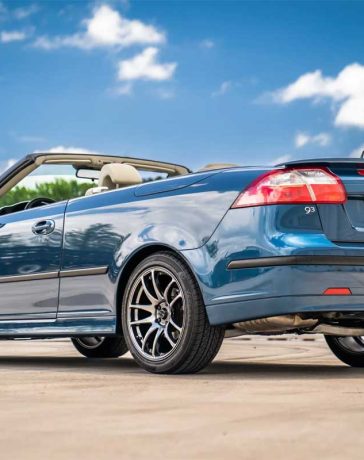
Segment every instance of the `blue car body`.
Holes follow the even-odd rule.
[[[345,312],[364,312],[364,221],[361,228],[361,213],[364,196],[364,177],[357,175],[358,161],[327,160],[316,163],[327,166],[342,179],[351,201],[344,205],[315,205],[308,208],[305,204],[260,206],[231,209],[238,195],[257,178],[273,168],[253,167],[206,171],[106,192],[5,215],[0,217],[0,334],[5,337],[43,337],[89,335],[93,334],[112,335],[120,331],[120,307],[124,288],[131,272],[138,262],[153,252],[168,249],[178,254],[186,261],[199,284],[210,323],[214,325],[226,325],[247,320],[294,313]],[[49,235],[35,235],[30,230],[35,222],[49,219],[55,221],[55,230]],[[325,296],[323,291],[332,287],[345,287],[351,290],[352,296]]]

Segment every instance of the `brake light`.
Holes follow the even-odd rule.
[[[232,208],[236,208],[265,205],[282,204],[317,203],[318,204],[340,204],[345,202],[347,197],[345,189],[339,177],[338,177],[325,168],[293,168],[289,169],[275,170],[261,176],[257,179],[242,193],[239,196],[232,206]]]
[[[352,293],[350,289],[348,288],[329,288],[325,290],[323,294],[326,295],[351,295]]]

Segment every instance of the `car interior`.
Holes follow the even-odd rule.
[[[5,183],[0,189],[0,215],[8,214],[82,196],[89,196],[126,187],[140,184],[147,181],[187,174],[190,170],[182,166],[149,160],[145,160],[123,157],[116,157],[96,155],[76,154],[43,154],[37,156],[32,164],[22,168]],[[61,188],[67,189],[65,181],[71,186],[72,190],[66,190],[62,196]],[[52,174],[38,172],[48,167]],[[67,167],[68,176],[59,173]]]

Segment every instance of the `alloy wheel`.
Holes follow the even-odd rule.
[[[95,337],[88,337],[76,338],[76,341],[82,346],[88,349],[95,349],[99,347],[104,341],[106,337],[93,336]]]
[[[183,291],[178,280],[170,271],[163,267],[157,266],[144,270],[137,278],[131,288],[127,306],[127,324],[130,337],[140,354],[150,360],[157,361],[165,358],[173,353],[184,332],[185,308],[185,301]]]
[[[357,337],[353,336],[354,337],[337,337],[338,342],[342,347],[350,352],[355,353],[364,353],[364,337],[358,336]]]

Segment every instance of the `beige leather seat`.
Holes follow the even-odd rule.
[[[142,183],[142,179],[140,174],[135,167],[127,164],[114,163],[110,163],[102,167],[99,178],[98,183],[98,187],[106,187],[110,190],[116,189],[122,187],[128,186],[135,185]]]
[[[142,178],[140,174],[135,167],[127,164],[114,163],[110,163],[102,167],[99,178],[97,187],[91,188],[86,191],[86,196],[96,194],[101,192],[106,191],[112,190],[127,186],[136,185],[142,183]]]

